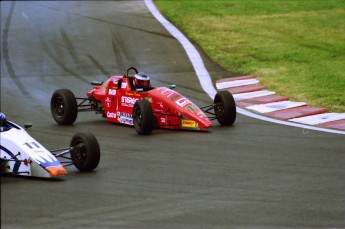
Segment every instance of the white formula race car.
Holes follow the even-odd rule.
[[[1,175],[7,174],[50,178],[67,174],[65,167],[73,165],[80,171],[89,171],[93,170],[98,166],[100,159],[100,148],[97,140],[92,133],[76,133],[72,138],[70,142],[70,147],[49,151],[28,134],[26,130],[14,123],[6,120],[6,116],[2,113],[0,113],[0,143],[1,141],[0,150],[1,155],[0,160],[0,171]],[[26,129],[32,126],[30,125],[25,125]],[[57,158],[61,160],[60,162]]]

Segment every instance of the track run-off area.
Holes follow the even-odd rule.
[[[252,101],[253,105],[258,107],[247,107],[250,109],[241,109],[243,108],[247,108],[237,101],[239,113],[250,117],[275,123],[297,127],[305,129],[309,129],[332,133],[345,134],[345,113],[327,113],[327,109],[321,108],[307,107],[305,102],[298,102],[286,101],[288,98],[277,99],[277,97],[273,96],[275,98],[263,98],[268,101]],[[191,42],[172,24],[162,16],[151,0],[145,0],[146,5],[157,20],[180,42],[187,54],[193,66],[197,76],[204,91],[213,99],[217,91],[213,86],[210,76],[204,64],[202,59],[197,50]],[[236,80],[234,77],[218,80],[216,83],[217,89],[224,90],[224,89],[228,90],[235,95],[236,100],[242,100],[242,96],[249,98],[255,98],[265,96],[269,96],[276,93],[271,91],[263,91],[265,87],[258,84],[259,82],[253,74],[248,76],[236,77]],[[255,110],[261,114],[266,113],[265,108],[270,108],[273,107],[273,111],[280,111],[285,115],[273,115],[273,118],[266,115],[259,115],[252,112],[250,110]],[[298,107],[297,111],[293,110],[291,113],[288,109]],[[312,126],[312,125],[320,124],[327,128]],[[284,118],[287,116],[292,116],[289,118]],[[271,103],[269,99],[273,100]],[[291,120],[293,122],[287,122]],[[259,94],[254,93],[259,92]]]

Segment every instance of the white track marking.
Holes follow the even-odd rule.
[[[214,87],[210,76],[204,65],[203,61],[200,55],[196,49],[188,39],[172,24],[161,15],[151,0],[145,0],[146,5],[156,19],[180,42],[185,50],[192,64],[200,83],[203,90],[212,98],[216,95],[216,91]]]
[[[263,104],[257,105],[252,105],[245,108],[256,111],[262,113],[267,113],[275,111],[282,110],[290,108],[298,107],[306,105],[306,103],[304,102],[298,102],[286,101],[282,101],[280,102],[276,102]]]
[[[229,88],[234,87],[242,86],[251,85],[259,83],[259,80],[255,79],[246,79],[244,80],[236,80],[227,82],[217,83],[216,84],[216,88],[220,90],[221,89]]]
[[[261,90],[263,91],[258,91],[243,93],[233,94],[234,99],[237,101],[241,100],[254,98],[259,97],[271,95],[275,94],[275,92],[266,90]]]
[[[195,48],[183,34],[173,25],[162,16],[153,3],[152,0],[144,0],[148,8],[152,14],[177,40],[181,43],[190,59],[191,62],[195,70],[200,83],[204,91],[208,94],[211,99],[213,99],[217,91],[214,87],[210,76],[199,54]],[[299,124],[292,122],[283,121],[259,115],[243,109],[237,106],[237,112],[246,116],[270,122],[280,124],[302,128],[307,129],[320,131],[332,133],[343,134],[345,135],[345,131],[342,131],[318,127]]]
[[[324,114],[320,114],[303,117],[299,118],[289,119],[289,121],[297,122],[311,125],[315,125],[333,121],[337,121],[340,120],[345,119],[345,114],[343,113],[322,113]]]

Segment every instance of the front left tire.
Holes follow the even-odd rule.
[[[78,170],[81,171],[85,172],[94,170],[98,165],[100,161],[100,149],[99,144],[96,138],[92,133],[88,132],[84,133],[77,133],[71,138],[70,146],[74,148],[71,151],[71,158],[73,163]]]
[[[133,117],[133,121],[134,127],[137,133],[141,135],[149,135],[152,131],[154,126],[154,122],[153,111],[150,102],[146,100],[137,100],[134,105],[132,117]]]

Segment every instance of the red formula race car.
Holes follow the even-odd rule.
[[[78,112],[93,111],[101,115],[111,122],[134,126],[138,134],[150,134],[155,127],[170,129],[180,129],[204,131],[213,126],[212,120],[217,119],[220,124],[224,126],[232,125],[236,118],[236,107],[234,99],[230,92],[226,91],[221,91],[216,94],[213,104],[205,107],[199,108],[192,102],[177,92],[173,90],[174,84],[169,87],[151,87],[149,77],[144,73],[138,72],[136,68],[130,66],[124,76],[111,76],[106,82],[92,82],[93,89],[87,93],[87,98],[77,98],[69,89],[59,89],[54,92],[51,99],[51,112],[53,117],[58,124],[67,125],[74,123],[77,117]],[[135,75],[129,75],[129,71],[134,71]]]

